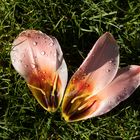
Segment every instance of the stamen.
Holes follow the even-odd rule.
[[[87,94],[83,94],[76,97],[70,102],[73,103],[75,102],[75,100],[88,96],[87,97],[91,94],[89,93],[85,93]]]

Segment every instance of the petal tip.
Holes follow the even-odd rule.
[[[115,39],[111,33],[109,32],[105,32],[103,36],[104,36],[111,41],[112,41],[112,43],[118,44],[117,43]],[[117,44],[117,46],[118,46],[118,45]]]

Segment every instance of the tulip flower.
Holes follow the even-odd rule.
[[[39,31],[32,30],[28,30],[22,32],[15,40],[11,51],[11,55],[12,63],[17,72],[26,80],[27,84],[33,95],[44,109],[52,112],[56,111],[60,104],[63,97],[62,108],[62,115],[66,121],[71,122],[88,119],[89,118],[99,116],[108,112],[116,106],[122,101],[128,98],[140,84],[140,66],[133,65],[120,69],[119,66],[119,49],[117,44],[115,40],[111,34],[107,32],[100,37],[95,44],[82,64],[79,68],[74,74],[70,80],[67,87],[65,92],[67,80],[67,67],[65,62],[63,56],[60,46],[57,40],[53,37],[48,36]],[[65,94],[63,99],[64,90]]]
[[[140,84],[140,66],[133,65],[120,69],[119,68],[119,51],[118,46],[115,40],[111,34],[109,33],[105,33],[99,38],[86,58],[80,67],[74,74],[71,79],[67,87],[64,97],[62,105],[62,115],[66,121],[71,122],[88,119],[89,118],[99,116],[106,113],[116,106],[122,101],[129,97],[133,92]]]
[[[56,38],[49,36],[45,34],[40,31],[32,30],[26,30],[19,34],[19,36],[14,40],[13,45],[11,52],[11,57],[12,63],[17,72],[26,80],[27,84],[33,95],[43,108],[49,111],[50,111],[54,112],[59,106],[61,102],[63,96],[67,81],[67,67],[63,57],[63,53],[62,52],[59,44]]]

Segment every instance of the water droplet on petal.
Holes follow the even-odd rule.
[[[90,85],[87,83],[85,83],[85,88],[88,88]]]
[[[45,78],[42,78],[42,81],[45,81]]]
[[[22,31],[20,35],[22,36],[26,36],[27,32],[28,31]]]
[[[107,72],[110,72],[112,70],[108,69]]]
[[[17,61],[15,59],[11,60],[13,61],[13,63]]]
[[[43,34],[43,32],[42,31],[38,31],[38,33]]]
[[[37,42],[33,42],[33,45],[36,46],[37,44]]]
[[[55,44],[52,42],[49,44],[50,46],[51,47]]]
[[[28,32],[27,37],[31,37],[31,34],[29,33]]]
[[[34,68],[37,66],[35,64],[31,64],[31,67]]]
[[[116,60],[112,59],[108,62],[110,63],[114,63],[115,65],[115,61]]]
[[[12,48],[12,51],[15,51],[16,49],[14,45]]]
[[[127,89],[125,87],[124,90],[125,94],[127,91]]]
[[[114,61],[110,60],[109,63],[112,63]]]
[[[24,65],[25,68],[29,67],[27,66],[29,65]]]
[[[85,78],[85,76],[83,74],[80,79],[80,80],[84,80]]]
[[[41,55],[45,55],[45,52],[43,51],[42,50]]]

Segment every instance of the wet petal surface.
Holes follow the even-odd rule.
[[[67,80],[67,67],[64,59],[63,58],[63,54],[61,50],[61,48],[56,38],[48,36],[40,31],[32,30],[26,30],[19,34],[19,36],[14,40],[13,45],[11,52],[11,57],[12,63],[17,72],[25,79],[28,85],[34,96],[37,100],[43,107],[44,108],[50,111],[55,111],[58,107],[62,99],[64,91],[66,86]],[[56,101],[56,103],[53,102]]]
[[[76,112],[77,116],[79,111],[79,113],[79,114],[85,114],[85,113],[87,109],[85,108],[91,108],[89,107],[97,102],[91,102],[86,106],[82,104],[85,104],[85,99],[89,98],[96,95],[96,94],[104,88],[112,81],[116,74],[118,69],[119,61],[119,53],[118,46],[115,40],[111,34],[110,33],[106,33],[100,37],[95,44],[85,60],[84,61],[80,67],[75,73],[72,77],[68,85],[64,98],[62,105],[62,109],[64,118],[66,118],[66,120],[71,117],[74,112]],[[82,109],[84,109],[83,113],[80,113]],[[73,119],[74,121],[74,116]]]

